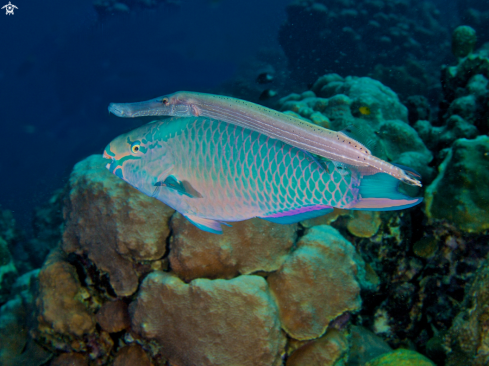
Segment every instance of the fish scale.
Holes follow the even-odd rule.
[[[411,198],[403,195],[397,191],[398,180],[382,172],[365,178],[357,169],[326,160],[318,161],[308,153],[280,141],[241,127],[224,122],[200,117],[191,117],[152,122],[113,140],[104,151],[104,157],[112,160],[106,168],[142,192],[155,198],[176,209],[201,229],[216,233],[221,233],[220,223],[226,221],[239,221],[255,217],[281,223],[297,222],[302,219],[319,216],[332,208],[388,210],[409,207],[421,202],[421,198]]]
[[[189,181],[197,190],[202,189],[221,203],[228,207],[209,208],[204,214],[209,215],[214,219],[229,220],[229,215],[237,215],[235,207],[242,209],[235,200],[241,198],[254,208],[259,210],[256,216],[276,213],[307,205],[346,205],[347,201],[341,199],[351,185],[351,177],[346,183],[347,176],[343,177],[336,172],[333,163],[329,168],[338,174],[330,174],[300,150],[257,133],[218,121],[196,119],[188,125],[186,132],[167,142],[173,151],[183,151],[179,155],[181,159],[175,165],[183,167],[175,173],[180,179]],[[207,185],[202,182],[212,182],[212,189]],[[315,184],[307,184],[310,179],[315,180]],[[339,184],[343,181],[343,193]],[[193,170],[196,174],[187,174]],[[340,202],[333,202],[336,198]]]

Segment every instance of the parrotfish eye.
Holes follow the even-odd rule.
[[[166,97],[165,97],[162,99],[162,103],[165,105],[169,105],[169,99]]]
[[[131,146],[131,150],[134,154],[135,153],[139,152],[140,148],[140,145],[136,143],[135,143]]]

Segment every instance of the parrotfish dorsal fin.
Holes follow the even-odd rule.
[[[154,185],[157,187],[164,186],[176,190],[179,194],[187,196],[193,198],[202,198],[203,196],[194,188],[192,186],[188,181],[181,181],[177,179],[174,175],[170,175],[162,182],[158,182]]]

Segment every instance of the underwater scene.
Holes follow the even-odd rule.
[[[2,145],[0,196],[0,366],[489,366],[489,0],[94,0],[3,1],[0,5],[1,56],[0,61],[0,122]]]

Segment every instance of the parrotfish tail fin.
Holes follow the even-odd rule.
[[[222,234],[222,231],[221,224],[231,227],[229,224],[222,222],[210,219],[203,218],[191,215],[184,215],[189,221],[201,230],[216,234]]]
[[[359,189],[360,199],[356,204],[348,208],[356,210],[381,211],[398,210],[405,209],[416,205],[422,202],[423,198],[421,197],[410,197],[399,192],[399,180],[385,173],[378,173],[373,175],[364,176],[361,181]]]
[[[333,209],[331,206],[319,205],[315,205],[291,210],[279,213],[269,214],[271,215],[261,216],[260,218],[276,223],[283,224],[289,224],[296,223],[308,219],[319,217],[327,214],[333,211]]]

